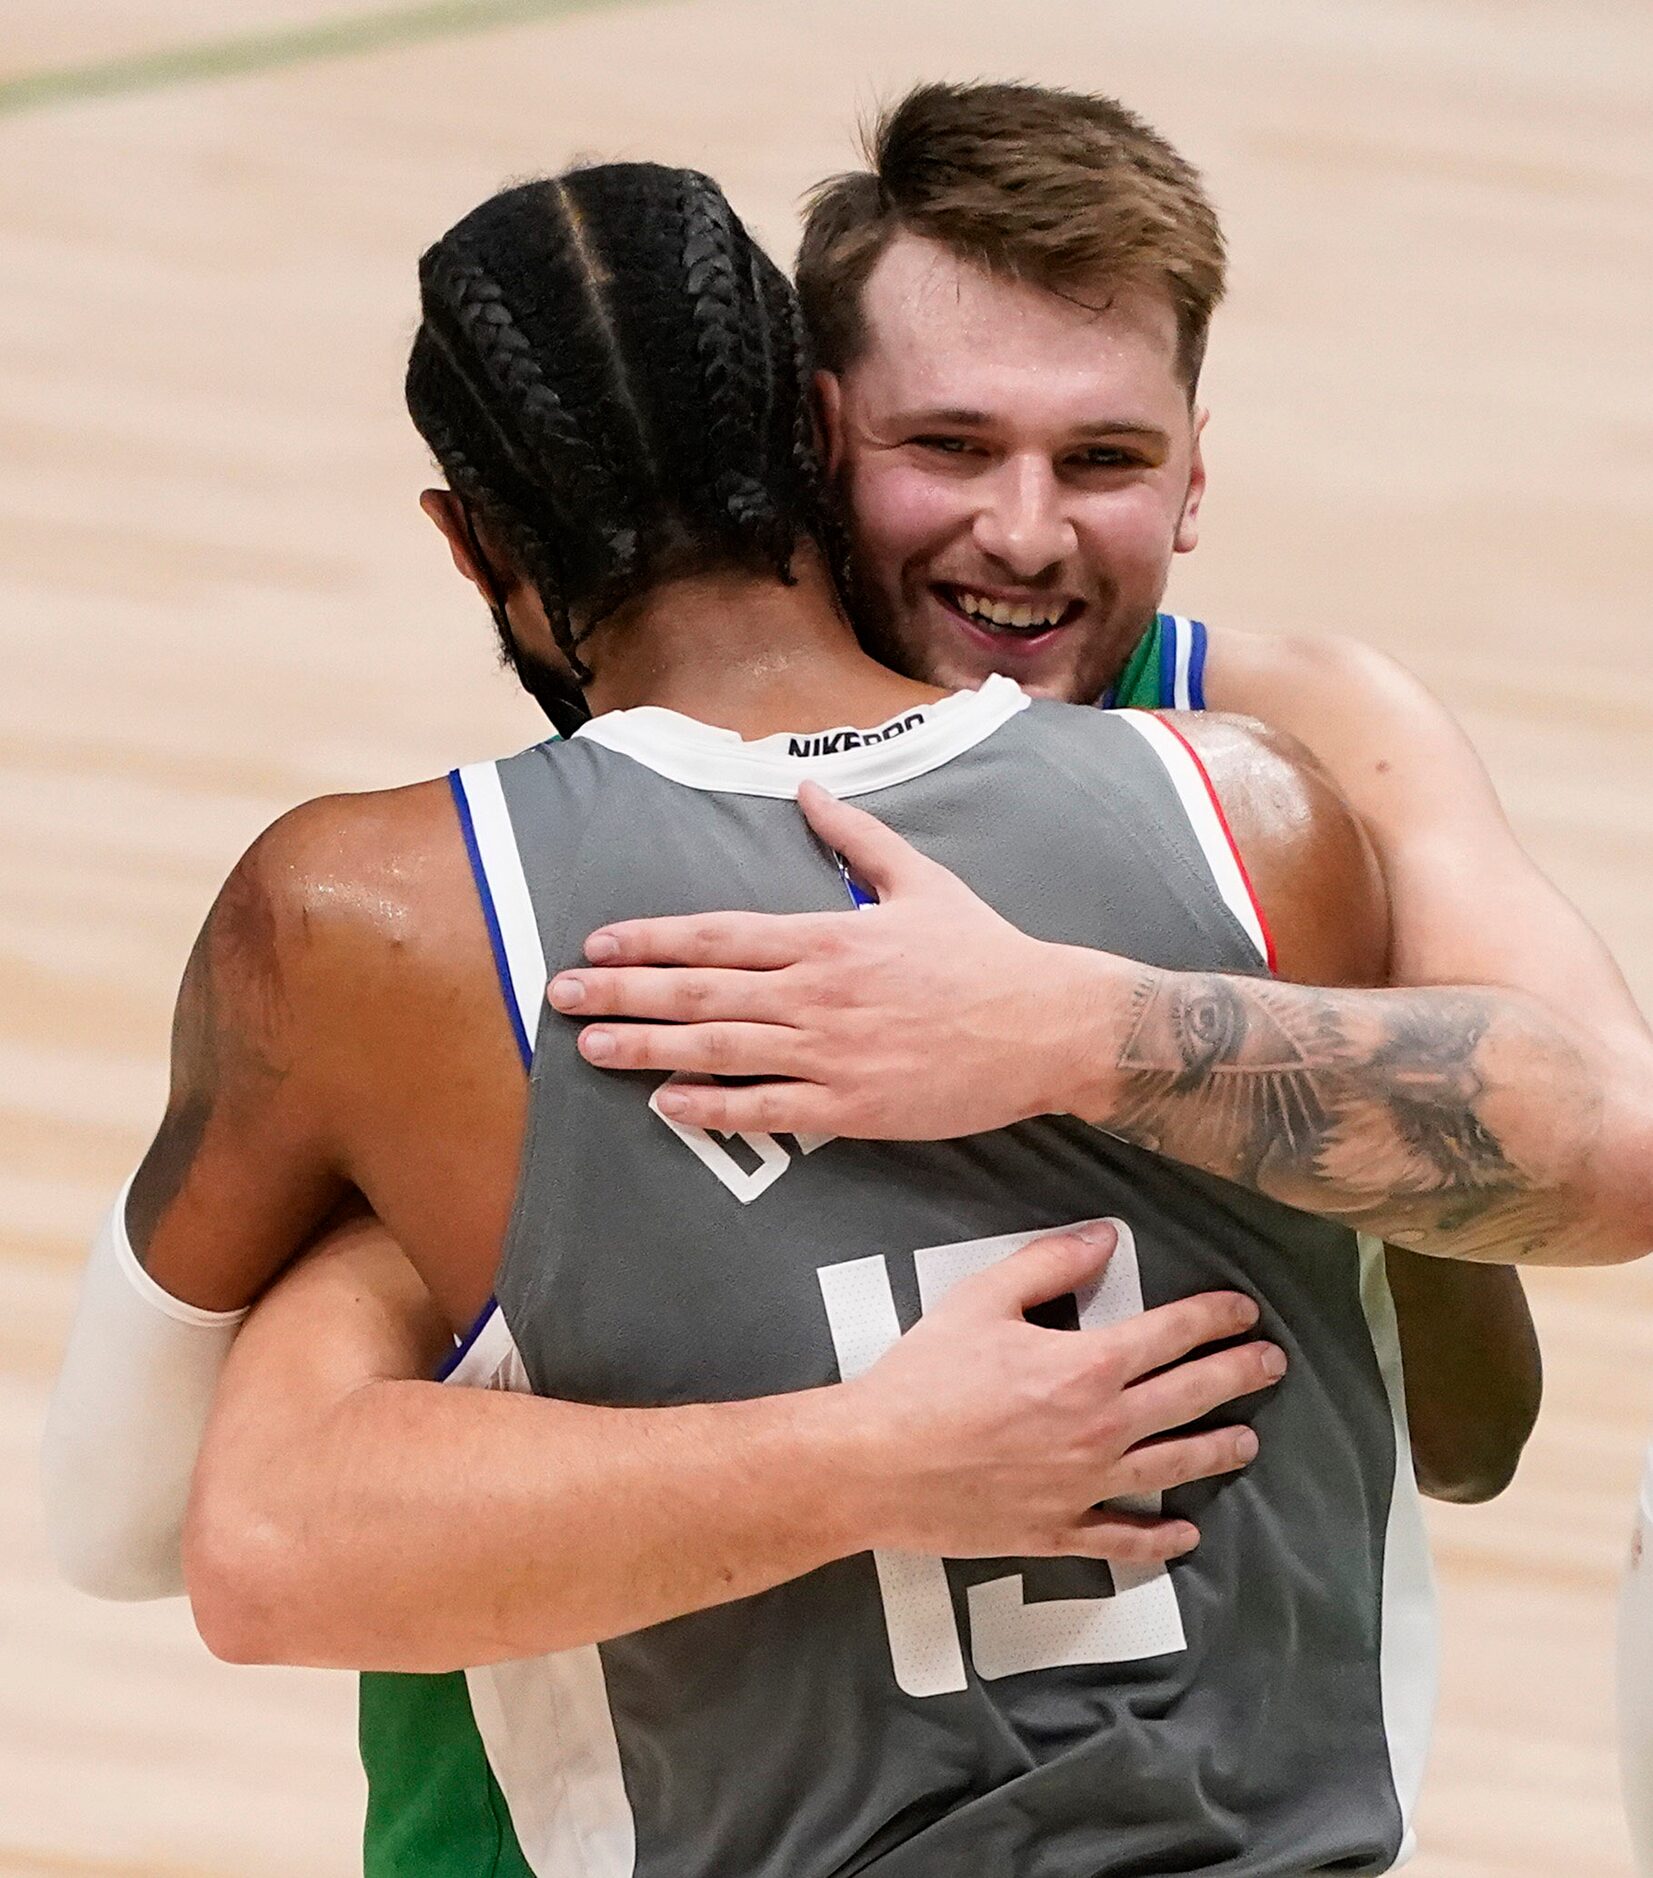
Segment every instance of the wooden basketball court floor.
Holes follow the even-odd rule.
[[[537,721],[491,664],[488,631],[413,505],[425,467],[398,400],[420,246],[498,182],[585,154],[648,156],[709,167],[779,252],[790,255],[799,191],[848,159],[856,112],[920,76],[1029,76],[1120,93],[1206,166],[1232,234],[1236,286],[1213,343],[1207,544],[1176,572],[1175,604],[1221,622],[1360,635],[1410,661],[1470,726],[1531,849],[1608,936],[1644,1001],[1653,995],[1653,550],[1653,19],[1642,0],[818,0],[417,6],[368,31],[322,0],[10,0],[0,41],[0,856],[0,1480],[0,1874],[334,1875],[354,1869],[359,1801],[347,1678],[216,1665],[178,1607],[100,1607],[52,1582],[32,1480],[39,1421],[84,1244],[159,1109],[169,1005],[187,945],[217,882],[256,829],[301,796],[410,778],[531,741]],[[1643,1439],[1653,1423],[1653,1267],[1531,1278],[1549,1368],[1546,1410],[1516,1487],[1493,1506],[1432,1513],[1444,1598],[1444,1705],[1422,1817],[1418,1878],[1626,1873],[1609,1739],[1611,1612]]]

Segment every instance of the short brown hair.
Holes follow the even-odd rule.
[[[1225,252],[1221,229],[1198,172],[1144,121],[1113,99],[1026,84],[933,84],[919,85],[862,132],[869,168],[831,178],[812,191],[797,267],[797,285],[821,365],[839,371],[854,361],[865,341],[863,290],[885,248],[900,231],[925,236],[992,273],[1073,295],[1098,281],[1156,287],[1168,293],[1178,321],[1178,366],[1192,394],[1202,361],[1210,318],[1225,289]]]

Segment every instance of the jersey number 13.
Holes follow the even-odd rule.
[[[1174,1586],[1163,1564],[1112,1566],[1113,1596],[1026,1601],[1021,1573],[970,1586],[967,1593],[971,1664],[987,1680],[1060,1666],[1133,1660],[1182,1650],[1185,1638]],[[944,1559],[892,1550],[874,1552],[896,1682],[910,1696],[927,1697],[966,1689],[968,1677]],[[847,1381],[869,1369],[901,1336],[885,1257],[873,1256],[821,1268],[818,1275],[841,1377]],[[927,1312],[955,1285],[1058,1227],[924,1248],[913,1253],[921,1308]],[[1114,1218],[1119,1243],[1100,1281],[1078,1295],[1080,1327],[1104,1328],[1143,1311],[1135,1241],[1127,1224]],[[1138,1512],[1158,1512],[1159,1495],[1118,1503]]]

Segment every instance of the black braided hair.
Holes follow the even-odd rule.
[[[422,317],[407,375],[408,410],[456,495],[501,540],[542,599],[555,638],[579,679],[590,677],[578,649],[591,630],[618,607],[665,577],[733,564],[788,580],[798,539],[818,541],[837,565],[841,540],[829,516],[807,405],[812,363],[792,287],[751,238],[715,183],[697,171],[615,163],[507,188],[461,219],[420,261]]]

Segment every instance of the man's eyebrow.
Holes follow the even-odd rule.
[[[965,429],[990,429],[996,421],[992,414],[971,407],[927,407],[901,414],[897,421],[903,427],[928,425],[949,426]],[[1076,438],[1093,438],[1113,436],[1130,436],[1161,446],[1169,445],[1169,435],[1160,426],[1128,419],[1099,418],[1073,425],[1068,434]]]
[[[900,420],[904,424],[932,424],[951,425],[963,428],[984,428],[992,425],[993,419],[989,413],[964,407],[923,408],[903,415]]]
[[[1072,434],[1079,437],[1129,436],[1160,445],[1169,445],[1169,434],[1158,426],[1124,419],[1100,419],[1075,426]]]

